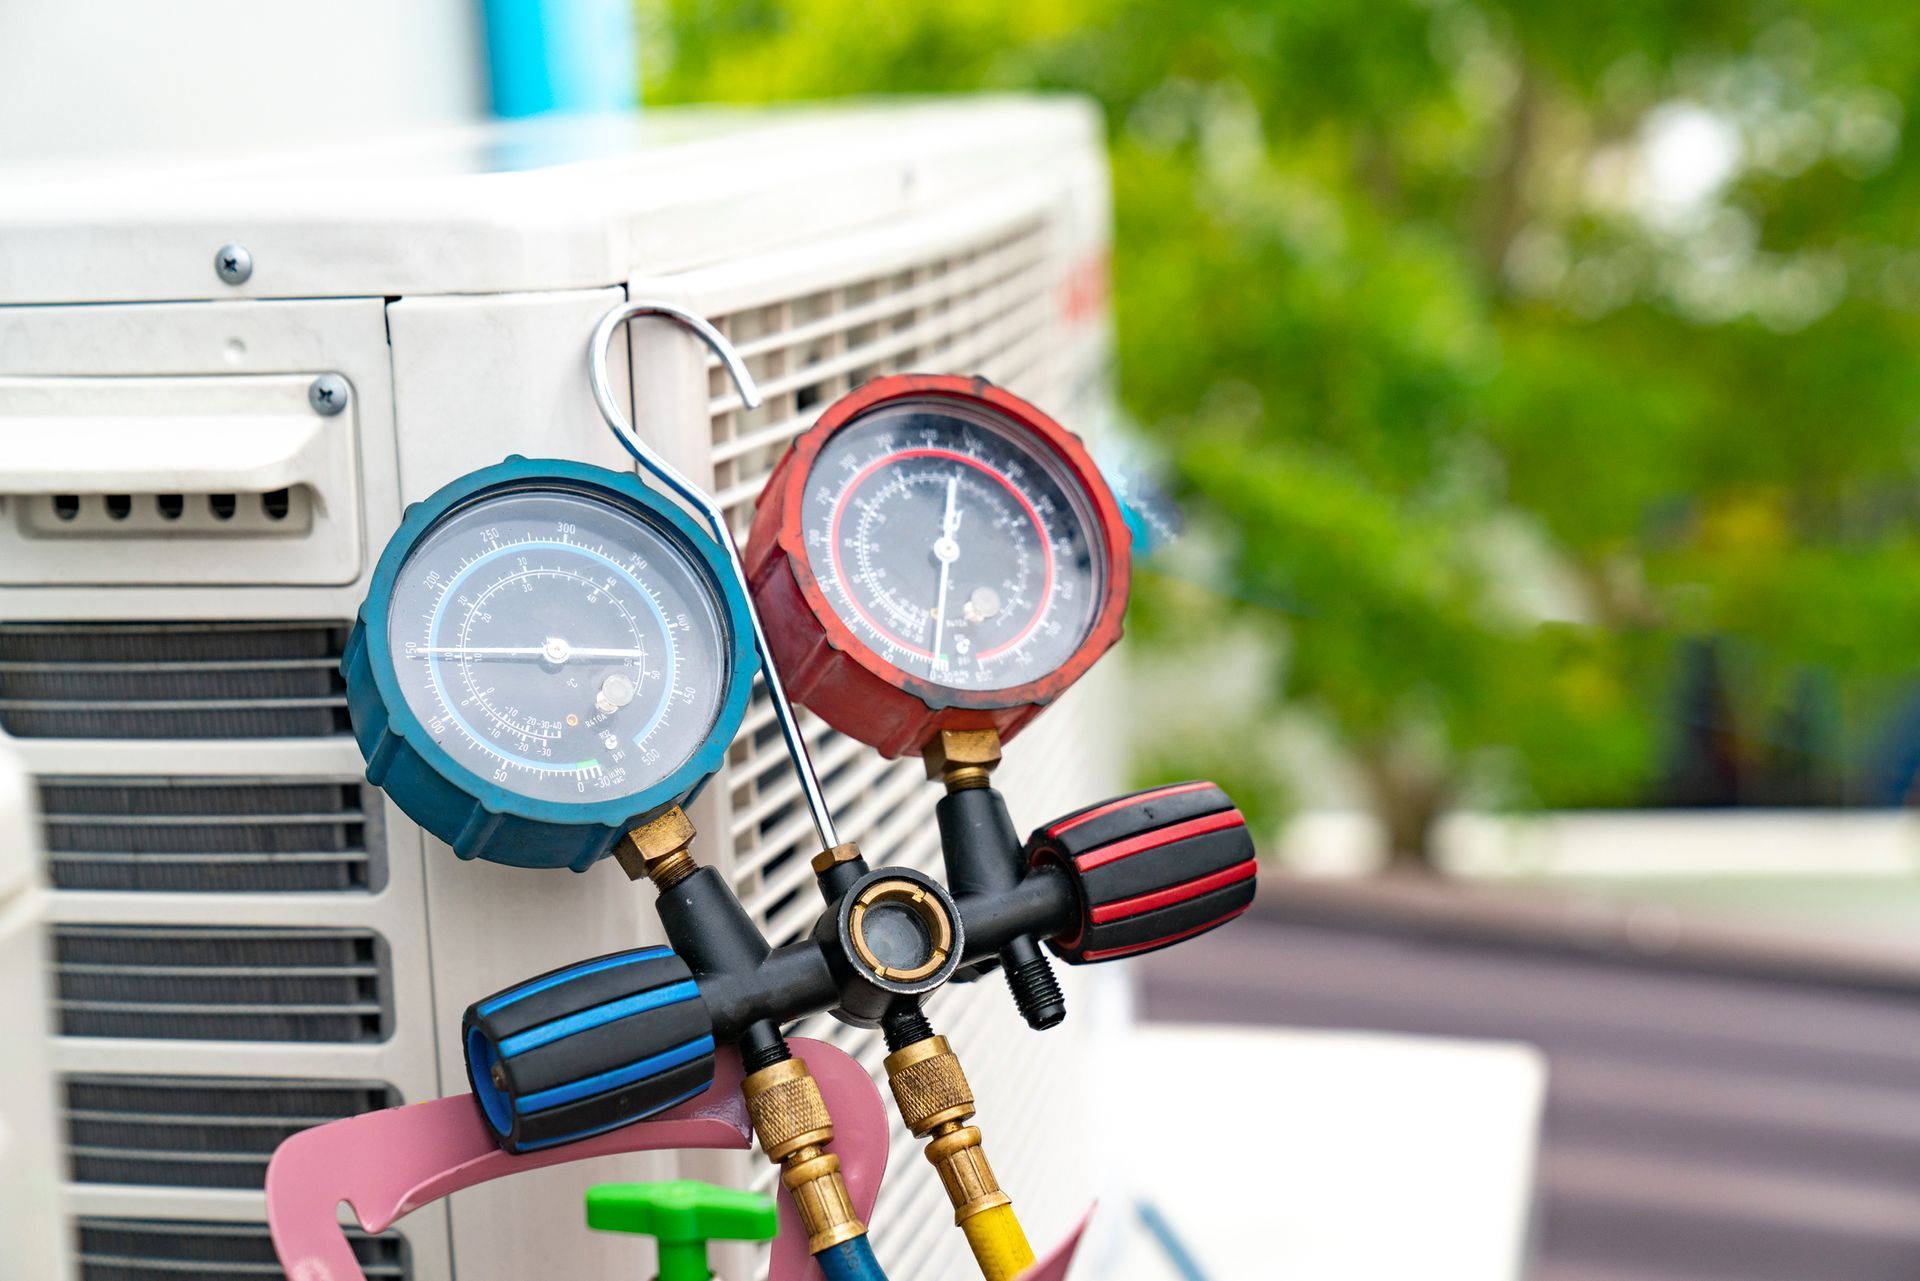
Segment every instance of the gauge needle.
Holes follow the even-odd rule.
[[[620,658],[643,659],[647,657],[646,651],[639,649],[575,647],[554,637],[541,646],[516,647],[440,646],[416,646],[411,652],[415,655],[473,657],[497,656],[514,657],[540,657],[550,662],[561,663],[574,658]]]
[[[954,537],[958,529],[960,514],[956,509],[957,485],[958,475],[948,478],[941,536],[934,545],[934,552],[940,566],[937,595],[934,613],[936,628],[931,662],[934,669],[941,666],[946,603],[952,562],[959,556],[959,549]]]
[[[456,656],[537,656],[546,653],[542,647],[533,647],[417,646],[410,652],[416,655]]]

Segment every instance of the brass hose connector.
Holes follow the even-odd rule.
[[[790,1192],[809,1236],[809,1251],[814,1254],[867,1232],[854,1210],[840,1171],[839,1157],[822,1149],[833,1137],[833,1124],[820,1089],[802,1060],[791,1059],[761,1069],[745,1077],[742,1087],[755,1133],[766,1155],[781,1166],[781,1182]]]
[[[673,806],[657,817],[626,833],[614,850],[614,858],[631,879],[649,878],[663,892],[698,869],[688,849],[696,834],[694,826],[680,806]]]
[[[960,1064],[945,1037],[932,1036],[901,1048],[885,1059],[889,1082],[904,1123],[916,1137],[927,1138],[926,1157],[935,1167],[955,1211],[956,1225],[995,1207],[1009,1205],[1011,1199],[1000,1187],[983,1150],[979,1128],[964,1124],[976,1113],[974,1096]]]

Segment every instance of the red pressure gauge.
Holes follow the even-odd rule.
[[[1129,583],[1128,532],[1117,502],[1079,440],[1032,405],[978,378],[898,374],[873,380],[840,399],[781,457],[762,496],[745,552],[751,589],[789,693],[831,725],[893,757],[918,754],[939,730],[992,728],[1007,739],[1079,678],[1120,636]]]

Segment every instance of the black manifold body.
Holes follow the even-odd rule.
[[[719,873],[703,867],[661,889],[657,910],[672,946],[641,949],[586,961],[524,982],[469,1007],[464,1025],[469,1076],[495,1134],[509,1151],[526,1151],[582,1138],[659,1112],[703,1091],[712,1080],[714,1047],[738,1043],[750,1069],[787,1057],[779,1026],[824,1010],[859,1026],[887,1025],[890,1040],[926,1027],[919,1004],[948,980],[974,978],[999,965],[1030,1025],[1050,1028],[1066,1014],[1040,940],[1070,964],[1096,962],[1153,950],[1223,924],[1251,903],[1255,881],[1253,851],[1243,819],[1222,791],[1208,782],[1145,791],[1082,810],[1042,827],[1021,844],[998,792],[984,786],[952,792],[937,807],[951,890],[919,871],[849,862],[833,870],[834,898],[808,936],[777,948],[770,945]]]

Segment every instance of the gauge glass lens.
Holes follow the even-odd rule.
[[[885,662],[933,684],[965,691],[997,691],[1027,684],[1062,666],[1079,648],[1093,626],[1104,590],[1105,550],[1091,506],[1080,484],[1045,443],[987,410],[936,399],[910,399],[889,403],[856,419],[827,440],[809,474],[802,511],[809,568],[839,619]]]
[[[710,581],[666,535],[634,512],[584,492],[545,488],[494,492],[447,514],[431,528],[402,564],[389,609],[390,655],[407,703],[432,739],[469,770],[519,795],[545,801],[595,803],[636,794],[665,780],[697,751],[717,722],[726,675],[726,632]]]

